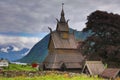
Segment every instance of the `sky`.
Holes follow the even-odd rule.
[[[60,19],[61,5],[63,2],[64,4],[64,9],[66,20],[69,19],[70,19],[69,23],[69,27],[80,31],[85,27],[85,23],[87,22],[87,16],[89,16],[89,14],[97,10],[107,11],[107,12],[116,14],[120,14],[120,0],[0,0],[0,45],[5,45],[10,44],[15,45],[21,49],[25,47],[30,49],[31,47],[39,41],[48,33],[49,33],[48,27],[51,27],[54,31],[56,27],[56,18]]]

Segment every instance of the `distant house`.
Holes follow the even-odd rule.
[[[69,29],[68,20],[66,21],[64,16],[64,14],[65,16],[64,11],[62,7],[61,16],[60,20],[57,19],[57,26],[55,31],[53,31],[49,28],[51,33],[50,34],[50,38],[48,48],[49,52],[48,50],[48,55],[44,61],[43,64],[43,68],[46,69],[58,69],[62,70],[69,69],[81,69],[83,64],[82,63],[84,59],[84,57],[83,57],[81,52],[78,51],[78,44],[76,39],[75,38],[74,33],[69,33]]]
[[[91,75],[99,75],[105,70],[104,63],[103,65],[102,61],[86,61],[86,62],[82,71],[84,73]]]
[[[0,60],[0,67],[8,67],[9,65],[9,64],[8,60]]]
[[[111,79],[115,79],[116,77],[120,77],[120,69],[110,68],[105,68],[104,63],[103,65],[102,61],[86,61],[86,62],[83,68],[82,73],[84,73],[90,75],[98,75],[105,78]]]

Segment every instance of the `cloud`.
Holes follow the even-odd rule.
[[[98,9],[103,10],[110,12],[116,13],[120,13],[119,6],[120,8],[119,2],[120,4],[120,0],[84,0],[53,0],[49,1],[45,0],[0,0],[0,32],[24,32],[29,33],[44,32],[48,31],[47,27],[49,26],[55,29],[56,25],[56,23],[55,18],[59,18],[60,16],[61,7],[61,3],[63,2],[65,3],[65,7],[64,7],[67,20],[68,18],[71,20],[69,24],[71,28],[75,28],[79,30],[83,30],[81,29],[85,27],[85,25],[86,19],[89,14],[94,11]]]
[[[1,39],[0,45],[13,45],[17,47],[18,48],[13,48],[16,50],[24,48],[29,48],[29,49],[35,44],[39,41],[40,41],[40,38],[36,37],[24,37],[10,36],[4,36],[0,35],[0,41]]]
[[[53,21],[48,18],[52,18],[50,14],[47,13],[50,11],[46,11],[47,6],[42,5],[44,6],[41,5],[44,4],[40,2],[42,1],[36,0],[23,1],[13,0],[7,0],[5,1],[0,1],[0,6],[1,10],[0,12],[1,16],[0,14],[1,20],[0,18],[1,23],[0,21],[1,26],[0,29],[1,27],[0,31],[16,32],[28,32],[33,33],[41,31],[41,29],[45,26],[47,26],[55,22],[53,22]],[[51,21],[48,21],[49,20]]]
[[[87,23],[87,16],[92,12],[96,10],[101,10],[115,13],[120,14],[120,9],[119,11],[120,4],[119,6],[120,0],[80,0],[49,0],[51,1],[45,0],[0,0],[0,45],[5,44],[13,44],[19,47],[20,48],[26,47],[30,48],[43,37],[40,36],[42,34],[40,33],[47,32],[48,34],[48,26],[55,30],[56,26],[56,22],[55,18],[60,18],[61,7],[61,3],[65,3],[64,7],[65,15],[66,19],[70,19],[69,23],[69,27],[79,30],[82,30],[85,26],[86,21]],[[39,36],[37,35],[40,34]]]
[[[2,52],[8,53],[8,49],[9,50],[12,48],[9,46],[5,46],[7,47],[2,47],[0,50]],[[21,50],[17,47],[13,45],[11,46],[13,47],[12,51],[19,51]]]

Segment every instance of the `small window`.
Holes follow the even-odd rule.
[[[7,64],[2,64],[5,65]]]

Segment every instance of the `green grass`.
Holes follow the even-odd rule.
[[[97,76],[95,77],[90,77],[86,75],[78,74],[80,75],[75,75],[71,76],[66,74],[60,74],[58,75],[53,73],[51,74],[41,76],[29,77],[22,76],[11,78],[0,77],[0,80],[105,80],[101,78],[98,78]]]
[[[7,71],[36,71],[36,69],[34,68],[31,67],[33,66],[26,65],[24,66],[16,64],[9,64],[9,67],[5,67],[4,70]]]
[[[67,74],[69,73],[58,74],[52,71],[51,72],[46,74],[34,76],[35,77],[29,77],[25,75],[13,77],[7,78],[9,77],[2,77],[1,75],[0,80],[103,80],[103,79],[98,77],[98,76],[91,77],[83,74]],[[11,64],[10,63],[9,68],[5,68],[5,71],[37,71],[37,70],[28,65],[24,66],[19,65],[15,64]]]

